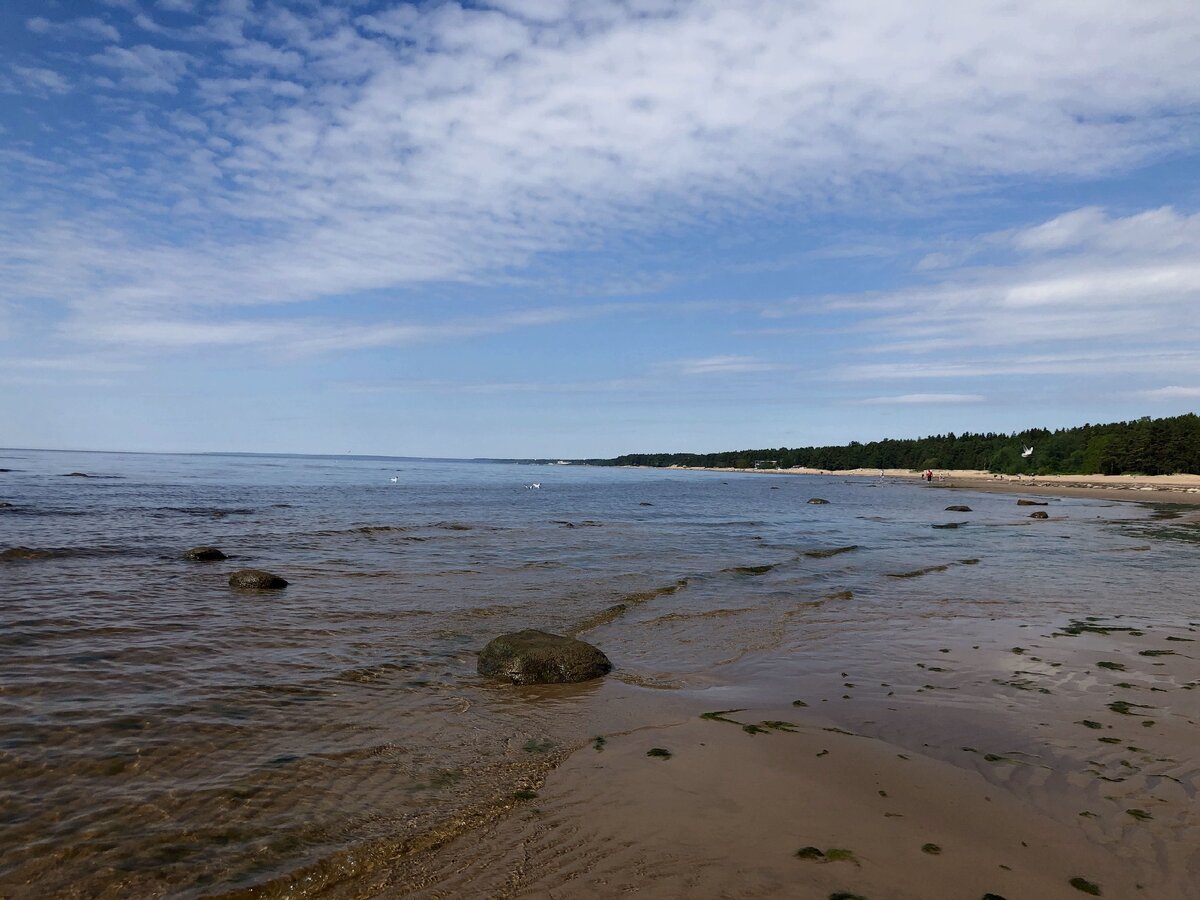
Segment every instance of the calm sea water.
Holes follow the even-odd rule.
[[[0,559],[0,896],[203,896],[240,891],[294,895],[351,881],[365,869],[388,864],[511,795],[556,757],[645,704],[689,694],[747,697],[785,691],[825,660],[826,648],[861,638],[874,654],[941,619],[1052,621],[1087,614],[1195,621],[1198,545],[1143,505],[1054,499],[1049,522],[1031,522],[1011,495],[972,494],[884,480],[321,457],[97,454],[0,450],[0,548],[30,547],[33,558]],[[491,683],[475,675],[476,652],[492,635],[526,627],[579,634],[604,648],[618,668],[609,679],[581,687],[522,689]],[[267,568],[292,582],[282,593],[244,594],[229,589],[228,573],[240,567]],[[180,553],[199,544],[218,545],[231,559],[218,563],[185,562]],[[973,513],[947,513],[951,503],[969,503]]]

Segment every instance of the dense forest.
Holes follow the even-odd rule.
[[[1147,416],[1134,421],[1054,430],[1033,429],[1011,434],[947,434],[914,439],[886,440],[837,446],[728,451],[716,453],[656,453],[626,454],[613,459],[585,461],[594,465],[691,466],[748,468],[776,468],[807,467],[830,470],[862,468],[949,469],[976,469],[1008,474],[1157,474],[1200,473],[1200,415],[1190,414],[1154,420]],[[1023,459],[1022,448],[1033,447],[1033,455]]]

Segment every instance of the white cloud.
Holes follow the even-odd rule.
[[[21,264],[0,273],[0,289],[11,295],[61,297],[79,322],[106,322],[148,336],[144,323],[185,321],[198,308],[304,301],[429,282],[503,280],[541,254],[602,245],[611,235],[668,232],[694,222],[787,209],[865,208],[920,199],[992,178],[1098,174],[1189,146],[1196,140],[1200,86],[1191,64],[1200,35],[1200,13],[1191,5],[1162,6],[1110,0],[1082,6],[990,1],[973,4],[755,1],[744,3],[497,0],[489,10],[450,3],[410,5],[364,17],[339,6],[263,7],[230,0],[188,33],[196,54],[156,46],[110,47],[90,60],[124,90],[176,96],[181,109],[140,108],[71,160],[65,143],[54,161],[72,177],[29,179],[27,190],[50,194],[65,214],[51,226],[1,210],[0,233],[18,234]],[[1010,237],[1011,248],[1030,257],[1017,269],[971,278],[950,266],[930,290],[888,297],[896,316],[877,325],[910,344],[1012,343],[1029,322],[1066,335],[1080,326],[1064,308],[1106,291],[1114,311],[1095,320],[1104,333],[1126,326],[1125,295],[1187,298],[1195,268],[1184,256],[1147,258],[1140,267],[1111,257],[1095,272],[1058,255],[1100,251],[1105,240],[1133,255],[1148,231],[1175,232],[1186,217],[1167,210],[1122,230],[1097,210]],[[1151,303],[1159,329],[1176,325],[1177,302]],[[112,103],[114,114],[138,105],[123,96]],[[267,69],[288,72],[286,82],[263,77]],[[240,332],[212,332],[218,342]]]
[[[13,65],[11,71],[21,83],[19,87],[14,86],[13,91],[27,91],[42,96],[53,94],[62,94],[70,91],[71,85],[63,75],[54,70],[38,67],[26,67]]]
[[[1200,399],[1200,387],[1168,386],[1165,387],[1134,392],[1134,396],[1149,400]]]
[[[120,34],[116,28],[96,17],[86,17],[60,22],[54,22],[42,17],[35,17],[26,21],[26,27],[33,33],[61,39],[75,39],[98,40],[115,42],[120,40]]]
[[[922,393],[877,397],[861,400],[861,404],[872,405],[955,405],[981,403],[988,399],[984,396],[979,394]]]
[[[702,358],[686,359],[662,363],[657,368],[661,371],[686,376],[702,376],[753,373],[779,370],[785,367],[752,357],[733,355],[722,355]]]
[[[147,93],[163,92],[172,94],[177,93],[177,85],[189,66],[192,58],[180,51],[159,49],[152,46],[143,44],[129,48],[109,46],[102,53],[91,56],[91,60],[103,68],[116,71],[119,77],[119,87]]]

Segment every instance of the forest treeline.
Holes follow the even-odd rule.
[[[1011,434],[989,433],[944,434],[914,439],[885,440],[836,446],[727,451],[715,453],[633,453],[610,459],[585,460],[593,465],[688,466],[750,468],[779,468],[806,467],[830,470],[863,468],[944,469],[975,469],[1008,474],[1153,474],[1200,473],[1200,415],[1187,414],[1159,419],[1144,417],[1133,421],[1050,430],[1032,429]],[[1022,447],[1034,447],[1030,458],[1022,458]]]

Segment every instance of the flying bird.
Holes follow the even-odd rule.
[[[1021,454],[1022,458],[1028,458],[1032,456],[1033,452],[1033,447],[1023,447],[1023,450]]]

